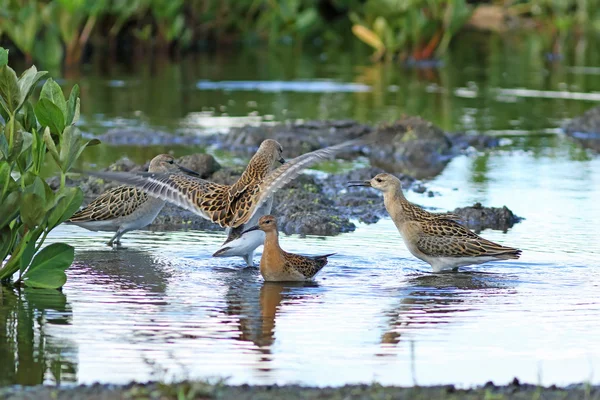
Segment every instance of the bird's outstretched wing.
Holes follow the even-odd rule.
[[[194,177],[177,173],[143,173],[103,172],[87,172],[91,175],[110,180],[115,180],[137,188],[145,192],[149,195],[166,201],[188,210],[204,218],[225,226],[223,221],[227,219],[227,210],[225,206],[225,200],[228,186],[218,184]]]
[[[332,157],[338,153],[351,147],[364,144],[363,140],[359,139],[349,141],[336,145],[313,151],[299,156],[287,162],[269,173],[265,179],[259,184],[259,189],[250,203],[245,206],[249,207],[242,212],[239,211],[232,221],[231,226],[235,227],[245,223],[251,219],[258,208],[278,190],[295,178],[306,168],[322,160]]]

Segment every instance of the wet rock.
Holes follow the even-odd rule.
[[[369,180],[378,174],[384,172],[382,169],[374,167],[368,167],[353,170],[345,173],[332,175],[328,176],[324,181],[325,192],[329,198],[333,199],[338,209],[347,210],[347,214],[350,218],[354,218],[361,222],[369,224],[378,222],[380,218],[388,216],[384,205],[382,195],[375,190],[364,188],[348,188],[347,183],[350,181],[360,181]],[[405,190],[410,189],[415,182],[415,178],[402,174],[394,174],[400,179]]]
[[[201,145],[207,143],[207,139],[199,135],[193,134],[170,133],[143,127],[133,127],[129,128],[115,128],[111,129],[104,134],[98,137],[104,144],[119,145],[151,146],[154,145]]]
[[[389,172],[399,172],[412,175],[418,178],[425,178],[434,176],[440,173],[448,162],[457,153],[453,150],[451,140],[442,130],[433,124],[419,117],[408,117],[390,124],[381,124],[372,138],[376,141],[365,150],[369,157],[371,164],[384,169]]]
[[[453,212],[461,217],[461,223],[474,230],[479,232],[485,229],[492,229],[506,231],[516,223],[520,222],[522,218],[517,216],[509,209],[505,206],[500,208],[494,207],[484,207],[478,202],[472,206],[460,208],[456,208]]]
[[[600,152],[600,106],[590,109],[580,116],[572,119],[564,124],[563,124],[562,128],[566,134],[581,145],[582,147],[591,149],[596,152]]]
[[[448,136],[452,143],[452,146],[457,150],[466,150],[472,147],[478,150],[482,150],[497,147],[500,145],[500,138],[492,136],[484,135],[455,133]]]
[[[201,178],[205,179],[211,176],[216,172],[221,169],[221,165],[217,162],[213,156],[208,154],[202,153],[195,153],[197,154],[188,155],[181,157],[175,162],[183,167],[193,170],[198,173]]]
[[[335,235],[340,233],[354,231],[355,226],[346,215],[347,211],[339,208],[333,200],[324,194],[322,184],[317,182],[313,176],[303,175],[293,181],[275,195],[273,210],[273,214],[278,217],[278,226],[281,232],[288,234],[307,234],[327,236]]]
[[[238,128],[232,128],[228,134],[223,136],[219,147],[237,154],[252,154],[259,147],[263,140],[270,138],[276,140],[282,144],[286,158],[293,158],[305,153],[346,141],[363,137],[372,132],[372,127],[348,120],[340,121],[306,121],[288,122],[279,124],[254,126],[246,126]]]

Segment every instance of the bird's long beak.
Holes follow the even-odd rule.
[[[174,164],[179,168],[179,170],[189,175],[193,176],[200,177],[200,174],[195,171],[192,170],[184,167],[178,164]]]
[[[279,157],[281,158],[278,160],[281,164],[285,164],[286,161],[285,160],[283,157]]]
[[[242,234],[242,235],[248,232],[255,231],[255,230],[259,230],[259,226],[257,225],[255,226],[254,226],[243,231]]]
[[[356,186],[365,187],[370,187],[372,186],[370,181],[368,180],[366,181],[349,181],[348,183],[348,187],[358,187]]]

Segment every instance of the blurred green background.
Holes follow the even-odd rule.
[[[0,45],[12,49],[11,58],[21,55],[26,64],[36,63],[46,68],[60,66],[75,67],[95,55],[110,60],[128,58],[146,54],[166,54],[177,59],[182,53],[231,47],[283,44],[300,47],[344,46],[356,42],[372,48],[371,60],[395,60],[409,62],[438,58],[445,53],[455,36],[466,30],[526,32],[536,31],[546,37],[545,50],[550,54],[560,54],[564,41],[597,34],[600,30],[600,0],[280,0],[60,0],[52,1],[30,0],[0,0]]]

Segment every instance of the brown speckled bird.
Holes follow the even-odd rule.
[[[286,252],[279,246],[277,225],[276,218],[271,215],[265,215],[259,219],[258,225],[248,229],[243,233],[259,230],[265,232],[264,248],[260,263],[260,271],[265,281],[304,281],[311,280],[328,262],[327,258],[335,253],[319,256],[304,256]]]
[[[349,182],[349,186],[364,186],[371,187],[383,192],[385,206],[410,252],[416,257],[430,264],[435,272],[446,270],[456,270],[462,266],[484,263],[490,261],[518,259],[521,254],[521,250],[501,245],[483,238],[456,222],[459,217],[451,213],[436,214],[424,210],[418,206],[407,201],[402,191],[402,185],[398,178],[390,174],[382,173],[367,181],[357,181]]]
[[[109,190],[103,193],[88,205],[75,213],[67,222],[71,223],[92,231],[116,231],[115,235],[107,242],[107,246],[119,245],[121,237],[127,232],[145,227],[153,221],[165,205],[165,201],[151,196],[142,191],[130,186],[122,185]],[[183,172],[197,176],[197,173],[176,164],[172,156],[165,154],[161,154],[152,159],[149,166],[149,173],[174,173]]]
[[[195,177],[168,173],[146,173],[90,172],[88,173],[102,178],[116,180],[138,188],[151,195],[191,211],[224,227],[232,228],[229,233],[229,237],[223,247],[223,251],[218,251],[215,256],[243,255],[250,266],[253,251],[262,241],[255,240],[255,234],[250,241],[242,237],[243,245],[238,239],[244,225],[254,225],[259,216],[270,212],[270,202],[274,193],[300,174],[303,169],[321,160],[326,159],[347,148],[363,142],[359,140],[351,141],[310,152],[297,157],[275,168],[282,160],[282,147],[276,140],[268,139],[263,141],[257,152],[252,158],[239,180],[230,186],[218,184]]]

